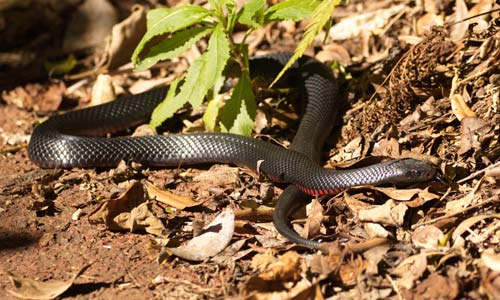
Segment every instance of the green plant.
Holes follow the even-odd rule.
[[[209,102],[203,119],[207,127],[214,131],[218,127],[222,131],[250,135],[253,128],[253,123],[256,112],[256,105],[251,86],[247,49],[245,40],[252,31],[269,23],[282,20],[290,20],[299,21],[306,18],[312,18],[291,60],[275,80],[276,81],[289,66],[302,55],[319,31],[327,24],[335,6],[342,0],[290,0],[281,2],[266,9],[266,0],[248,0],[241,9],[237,8],[234,0],[209,0],[210,9],[195,5],[184,5],[171,8],[162,8],[151,10],[147,16],[147,31],[132,55],[132,61],[138,70],[147,69],[161,60],[171,59],[180,55],[204,37],[211,34],[207,49],[189,68],[184,77],[173,82],[166,98],[156,109],[152,116],[150,125],[155,128],[171,116],[188,102],[195,108],[201,105],[204,98],[213,90],[212,98]],[[222,100],[217,94],[223,82],[223,71],[229,59],[233,59],[239,64],[242,71],[240,79],[234,88],[232,97],[222,106]],[[233,30],[238,23],[248,27],[242,43],[236,44],[232,38]],[[167,37],[157,43],[157,36]],[[146,44],[148,50],[144,55]]]

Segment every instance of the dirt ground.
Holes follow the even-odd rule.
[[[0,114],[0,299],[15,299],[12,278],[56,284],[43,291],[27,291],[31,298],[47,293],[63,299],[489,299],[500,299],[500,233],[499,229],[500,119],[500,41],[498,7],[491,1],[372,2],[352,1],[335,10],[331,32],[324,44],[319,40],[306,51],[328,65],[337,60],[345,69],[333,67],[348,104],[324,149],[326,167],[343,168],[365,165],[384,158],[412,157],[432,162],[440,172],[440,178],[427,183],[398,187],[390,186],[353,188],[337,195],[320,197],[295,215],[294,228],[309,237],[329,242],[328,254],[293,245],[278,234],[271,223],[272,207],[285,186],[261,181],[251,171],[233,166],[209,165],[171,169],[153,168],[132,164],[111,168],[59,170],[41,169],[28,159],[27,144],[34,127],[47,116],[88,105],[96,73],[86,74],[98,59],[95,53],[77,52],[77,70],[64,77],[50,77],[40,70],[40,59],[54,49],[52,37],[34,44],[5,44],[0,51],[1,91]],[[223,251],[210,258],[195,262],[170,253],[167,248],[190,240],[218,215],[230,209],[235,215],[234,232]],[[198,51],[190,51],[180,61],[164,64],[150,71],[133,74],[130,68],[112,68],[109,72],[117,93],[128,93],[135,88],[144,89],[179,75]],[[291,106],[278,100],[268,100],[259,106],[258,136],[285,144],[293,135],[296,116]],[[251,36],[251,55],[281,50],[293,51],[307,23],[284,22],[263,28]],[[109,219],[116,198],[130,206],[128,201],[146,203],[148,219],[127,213],[125,222],[135,222],[131,229],[119,229]],[[170,133],[200,130],[202,112],[185,109],[165,126]],[[163,189],[155,197],[184,203],[180,209],[154,199],[150,185]],[[21,52],[32,60],[25,64],[1,59]],[[124,1],[115,7],[121,18],[126,18],[132,1]],[[23,16],[23,8],[10,8],[0,17],[9,21],[9,13]],[[68,26],[69,16],[64,12],[54,28]],[[356,251],[345,246],[346,241],[367,247]],[[154,7],[157,1],[144,1],[145,6]],[[336,38],[332,32],[343,32],[346,36]],[[346,21],[348,27],[334,27]],[[62,295],[54,294],[58,289],[65,290]]]

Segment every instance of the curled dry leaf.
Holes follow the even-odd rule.
[[[469,21],[463,19],[466,19],[468,12],[467,6],[464,0],[455,0],[455,4],[454,23],[451,28],[450,33],[450,38],[454,41],[458,41],[462,39],[465,35],[467,31],[469,25]]]
[[[442,231],[438,228],[432,225],[429,225],[417,228],[412,234],[411,238],[414,245],[420,248],[431,250],[438,250],[438,248],[443,248],[438,246],[444,239],[445,237]]]
[[[324,210],[321,204],[317,199],[313,199],[309,205],[307,206],[308,210],[308,216],[304,228],[302,232],[303,237],[307,238],[317,236],[320,232],[321,227],[323,222],[323,214]]]
[[[481,150],[481,146],[483,142],[491,133],[493,128],[488,122],[482,119],[474,117],[466,117],[461,120],[461,137],[458,152],[459,155],[462,155],[473,149],[476,150]]]
[[[378,273],[378,268],[379,262],[383,260],[385,257],[386,253],[390,250],[391,246],[389,245],[382,245],[369,249],[363,253],[363,256],[366,260],[366,274],[371,275],[379,274]]]
[[[456,276],[447,273],[445,277],[436,273],[431,273],[429,277],[424,280],[413,289],[411,291],[407,290],[403,290],[403,295],[404,299],[435,299],[448,300],[457,299],[460,292],[460,285],[457,281]]]
[[[371,32],[382,29],[389,21],[392,16],[398,13],[405,8],[406,5],[400,4],[398,5],[391,5],[390,8],[384,9],[380,9],[365,13],[344,18],[335,25],[330,28],[329,35],[332,40],[342,40],[360,36],[363,33]]]
[[[458,94],[454,94],[451,98],[451,105],[452,111],[456,118],[460,121],[466,117],[477,117],[476,113],[469,108],[469,107],[462,96],[462,95]]]
[[[118,198],[103,202],[99,208],[90,214],[89,219],[92,222],[102,222],[111,230],[128,230],[132,232],[142,230],[155,235],[163,237],[168,235],[162,223],[152,212],[149,204],[145,201],[143,185],[139,182],[133,182],[126,191],[121,194]]]
[[[116,97],[112,81],[111,76],[106,74],[99,74],[92,88],[92,95],[90,105],[93,106],[103,104],[111,101],[115,99]]]
[[[71,287],[74,281],[89,265],[87,265],[80,268],[70,279],[65,281],[61,280],[55,280],[48,282],[42,282],[27,278],[19,277],[8,271],[6,273],[9,279],[15,287],[15,290],[6,289],[6,291],[18,298],[25,299],[53,299],[64,293],[68,289]]]
[[[132,8],[132,13],[124,20],[119,23],[114,25],[112,29],[111,34],[107,39],[106,47],[104,52],[107,57],[107,67],[111,69],[122,65],[129,62],[133,52],[146,31],[146,12],[143,6],[139,5],[134,5]]]
[[[364,221],[379,223],[392,226],[401,226],[404,220],[404,216],[408,208],[407,206],[401,203],[397,204],[394,201],[390,200],[384,204],[370,209],[361,210],[359,213],[359,220]]]
[[[76,12],[72,14],[72,17],[66,29],[63,44],[63,48],[65,52],[69,52],[94,47],[102,43],[111,30],[113,26],[118,20],[118,12],[108,0],[85,0],[78,8]]]
[[[381,192],[391,198],[395,200],[404,201],[410,201],[413,197],[418,196],[425,201],[427,201],[435,199],[439,199],[439,196],[435,194],[428,191],[428,188],[422,190],[418,188],[408,189],[403,189],[388,187],[371,187],[371,189]]]
[[[393,270],[393,273],[401,277],[401,279],[397,281],[399,286],[409,289],[412,288],[415,283],[423,274],[427,268],[427,259],[425,254],[421,253],[420,254],[414,255],[407,258]]]
[[[455,241],[465,232],[470,230],[472,226],[479,222],[489,218],[495,218],[499,219],[500,218],[500,214],[484,214],[482,215],[477,215],[467,219],[461,222],[455,229],[452,234],[452,240]]]
[[[162,203],[176,208],[182,210],[186,208],[186,207],[190,207],[197,206],[204,202],[197,202],[188,197],[177,195],[166,190],[163,190],[151,184],[147,184],[146,186],[149,196],[154,198],[158,201]]]
[[[500,272],[500,254],[496,253],[494,249],[490,248],[484,251],[481,255],[481,260],[485,266],[486,266],[492,270],[498,272]]]
[[[209,170],[201,173],[193,178],[194,181],[206,181],[216,185],[238,184],[240,182],[239,175],[239,168],[232,167],[225,165],[216,164],[211,166]]]
[[[389,235],[390,234],[384,227],[377,223],[365,223],[364,226],[364,228],[369,237],[373,239],[374,238],[387,238]]]
[[[276,293],[279,291],[283,291],[284,289],[283,283],[288,282],[296,282],[300,279],[301,263],[301,259],[299,253],[292,251],[288,251],[276,260],[268,254],[260,259],[268,260],[265,262],[259,262],[259,269],[261,273],[248,279],[242,290],[242,295],[247,295],[251,293],[258,293],[258,299],[268,299],[272,297],[268,292],[273,292],[273,296],[277,299],[283,299]],[[289,296],[285,291],[282,298],[287,300]]]
[[[231,240],[234,232],[234,212],[230,209],[226,209],[217,216],[210,224],[206,226],[203,233],[187,242],[186,244],[175,248],[168,248],[173,254],[184,259],[192,261],[202,261],[214,256],[223,250],[224,250]]]

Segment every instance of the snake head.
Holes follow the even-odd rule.
[[[402,177],[403,181],[410,182],[424,182],[433,179],[436,175],[437,171],[435,167],[429,163],[422,161],[409,158],[405,158],[407,159],[402,159],[394,162],[400,165],[402,172]]]

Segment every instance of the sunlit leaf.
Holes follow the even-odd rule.
[[[247,73],[243,73],[236,86],[231,97],[226,104],[222,113],[220,125],[222,131],[224,131],[249,136],[252,132],[256,111],[255,97],[252,91],[251,83]]]
[[[184,29],[192,25],[201,21],[211,13],[210,10],[198,5],[182,5],[171,9],[167,8],[162,8],[151,10],[147,16],[147,31],[136,48],[132,56],[132,61],[136,66],[139,62],[139,55],[148,41],[149,42],[153,37],[163,34],[169,33]]]
[[[192,47],[195,43],[208,34],[214,29],[210,27],[195,27],[174,33],[170,38],[152,47],[146,56],[140,61],[136,67],[136,71],[144,70],[149,68],[158,62],[158,61],[171,59],[177,57]]]

